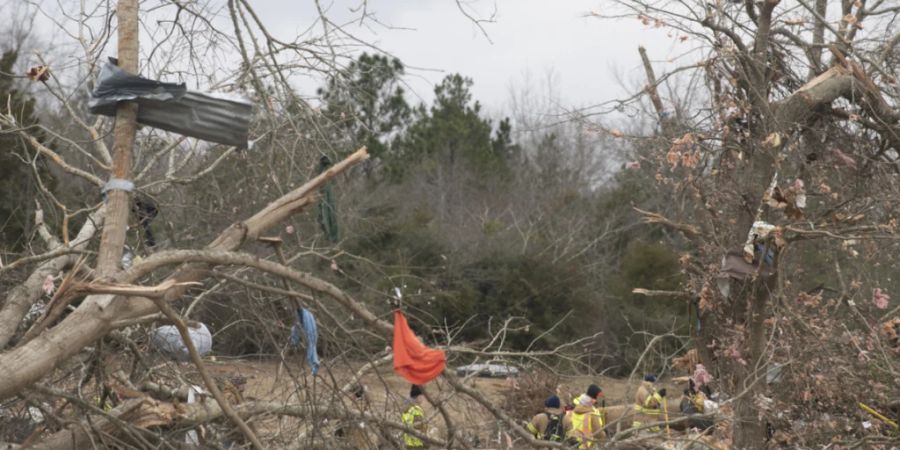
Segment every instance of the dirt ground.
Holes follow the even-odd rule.
[[[217,376],[228,377],[239,375],[247,379],[244,395],[245,400],[260,400],[293,403],[310,401],[298,392],[311,392],[318,396],[315,401],[328,403],[334,401],[349,403],[346,397],[338,398],[334,396],[332,387],[346,385],[359,367],[331,367],[324,365],[317,377],[312,377],[308,368],[297,365],[285,365],[276,360],[218,360],[208,360],[208,366]],[[508,427],[498,422],[471,399],[459,394],[450,394],[451,390],[440,378],[426,385],[427,392],[445,400],[449,415],[472,440],[488,446],[492,442],[498,444],[506,439],[504,433]],[[399,422],[401,412],[406,408],[406,399],[410,384],[395,374],[389,361],[376,371],[363,376],[362,383],[366,386],[369,412]],[[564,376],[561,381],[577,396],[592,382],[602,386],[607,405],[623,405],[625,409],[630,409],[630,397],[634,391],[637,381],[629,385],[628,380],[598,376]],[[496,404],[501,404],[505,393],[513,388],[513,380],[486,378],[470,378],[467,382]],[[444,434],[444,425],[437,410],[429,405],[425,405],[426,414],[430,419],[430,433],[436,437]],[[275,426],[280,433],[292,427],[285,419],[276,421],[262,421],[257,426],[269,429]],[[667,388],[673,398],[677,398],[683,388],[671,383],[662,382],[660,386]],[[542,404],[537,404],[529,411],[516,412],[520,416],[529,416],[542,410]],[[296,384],[304,386],[300,391],[293,388]]]
[[[248,381],[246,389],[244,393],[245,397],[266,400],[285,400],[286,391],[291,391],[291,377],[295,376],[301,381],[310,384],[322,382],[329,386],[346,384],[352,377],[352,371],[348,368],[330,368],[324,365],[318,377],[311,377],[307,368],[299,367],[288,367],[276,360],[226,360],[218,359],[214,361],[207,360],[208,367],[218,376],[244,376]],[[607,403],[611,405],[631,403],[630,398],[639,380],[635,380],[630,384],[627,379],[599,376],[568,376],[562,375],[562,383],[571,388],[573,396],[579,394],[592,382],[601,386]],[[409,383],[394,373],[389,362],[376,371],[363,377],[369,395],[379,399],[397,398],[404,399],[409,391]],[[511,381],[500,378],[470,378],[470,385],[476,386],[490,398],[499,401],[504,391],[512,388]],[[671,394],[678,394],[686,387],[664,380],[659,383],[659,388],[666,388]],[[535,405],[539,411],[541,405]],[[554,393],[548,392],[548,396]]]

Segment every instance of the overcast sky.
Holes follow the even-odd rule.
[[[585,106],[626,94],[616,76],[644,78],[637,50],[638,45],[647,46],[651,59],[659,62],[661,71],[666,60],[677,57],[690,49],[690,43],[678,43],[663,30],[648,27],[633,19],[614,21],[585,16],[610,3],[596,0],[469,0],[463,5],[474,17],[487,18],[494,12],[493,23],[484,23],[485,36],[474,23],[462,14],[453,0],[369,0],[367,7],[377,20],[392,29],[367,20],[362,27],[357,22],[344,28],[401,59],[408,67],[410,87],[419,98],[428,101],[432,96],[432,86],[449,73],[458,72],[474,79],[474,95],[492,112],[504,111],[510,97],[510,85],[522,86],[527,74],[539,81],[552,72],[561,102],[568,106]],[[293,36],[312,25],[316,14],[313,0],[255,0],[253,5],[275,32],[285,36]],[[360,0],[322,1],[328,17],[339,24],[358,16]]]
[[[461,0],[464,8],[473,17],[493,20],[482,24],[484,32],[460,11],[455,0],[319,0],[326,16],[360,39],[401,59],[406,64],[411,102],[431,101],[433,86],[450,73],[457,72],[474,79],[474,96],[492,114],[508,113],[511,88],[522,89],[528,79],[545,95],[548,75],[552,74],[552,84],[562,106],[571,108],[591,105],[630,94],[645,82],[636,47],[644,45],[660,74],[670,60],[679,58],[692,49],[692,41],[682,42],[668,30],[644,25],[636,19],[608,20],[590,16],[593,11],[612,14],[608,0]],[[271,33],[287,42],[302,34],[306,37],[322,36],[315,0],[252,0],[251,4]],[[167,34],[171,17],[160,16],[174,13],[174,7],[160,8],[157,0],[141,1],[145,25]],[[40,16],[34,25],[46,46],[53,47],[57,41],[72,40],[58,31],[55,23]],[[37,3],[50,15],[60,17],[60,6],[70,15],[77,11],[78,0],[42,0]],[[214,0],[210,7],[218,16],[217,24],[228,35],[232,31],[225,0]],[[304,94],[312,97],[325,80],[299,77],[293,80]],[[77,64],[80,48],[55,59],[53,66],[59,72]],[[22,0],[0,0],[0,13],[5,13]],[[237,55],[227,55],[220,63],[230,66],[240,63]],[[370,17],[361,24],[359,20],[364,2]],[[114,54],[114,39],[103,53]],[[141,56],[146,57],[150,47],[144,46]],[[145,70],[144,76],[154,76],[151,70]],[[624,90],[621,80],[625,80],[629,88]],[[152,41],[142,36],[142,43]]]

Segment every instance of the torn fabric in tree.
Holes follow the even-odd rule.
[[[394,371],[411,383],[416,384],[426,384],[442,373],[446,364],[445,351],[438,349],[432,349],[424,345],[421,341],[409,327],[406,317],[398,310],[394,310],[393,360]]]
[[[196,138],[247,149],[249,128],[252,111],[252,103],[238,96],[188,91],[183,83],[168,83],[147,79],[124,71],[117,66],[114,59],[102,66],[89,102],[89,109],[91,113],[115,117],[116,104],[121,101],[135,100],[139,106],[137,118],[138,123]]]

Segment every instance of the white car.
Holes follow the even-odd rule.
[[[473,375],[481,377],[502,378],[518,376],[520,371],[517,367],[504,363],[478,363],[457,367],[456,372],[458,376],[463,377]]]

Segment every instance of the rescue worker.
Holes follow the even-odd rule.
[[[561,442],[565,434],[565,430],[563,422],[564,415],[559,397],[554,395],[547,398],[544,402],[545,410],[534,416],[526,426],[529,432],[533,434],[536,439],[557,442]]]
[[[681,412],[686,415],[704,414],[706,412],[705,403],[711,390],[706,386],[702,386],[698,391],[691,379],[689,388],[684,390],[680,405]],[[705,430],[713,426],[714,422],[710,419],[704,419],[690,418],[688,422],[689,427]]]
[[[596,406],[600,399],[603,395],[601,388],[595,384],[591,384],[588,388],[587,395],[595,400],[594,405],[595,412],[600,412],[600,408]],[[566,409],[567,414],[576,407],[578,406],[581,398],[581,396],[573,396],[570,404],[566,406],[565,411]],[[565,392],[568,394],[568,391]]]
[[[417,385],[412,385],[410,390],[409,399],[410,405],[401,416],[402,422],[406,427],[416,430],[423,434],[427,434],[427,425],[423,408],[421,407],[425,400],[421,387]],[[423,449],[427,448],[423,441],[417,437],[404,432],[403,437],[406,449]]]
[[[692,389],[688,388],[683,391],[683,395],[680,401],[680,405],[679,409],[683,414],[688,415],[702,413],[702,408],[698,409],[696,404],[694,401],[697,395]]]
[[[347,444],[348,448],[356,450],[373,450],[378,448],[377,438],[370,434],[365,422],[354,420],[344,420],[334,432],[334,436]],[[366,387],[361,384],[356,384],[352,389],[353,405],[358,412],[365,413],[369,408],[369,401]]]
[[[602,396],[602,390],[596,385],[592,384],[588,388],[586,393],[577,398],[576,407],[564,418],[564,425],[567,432],[567,441],[579,449],[585,449],[592,448],[596,442],[605,436],[604,425],[600,409],[597,406],[598,398]]]
[[[632,428],[638,428],[647,423],[658,422],[662,419],[663,398],[666,394],[665,388],[657,392],[655,385],[657,380],[656,376],[652,374],[647,374],[644,378],[635,395],[634,412],[634,419],[632,424]],[[653,426],[647,429],[649,432],[660,432],[660,426]]]

